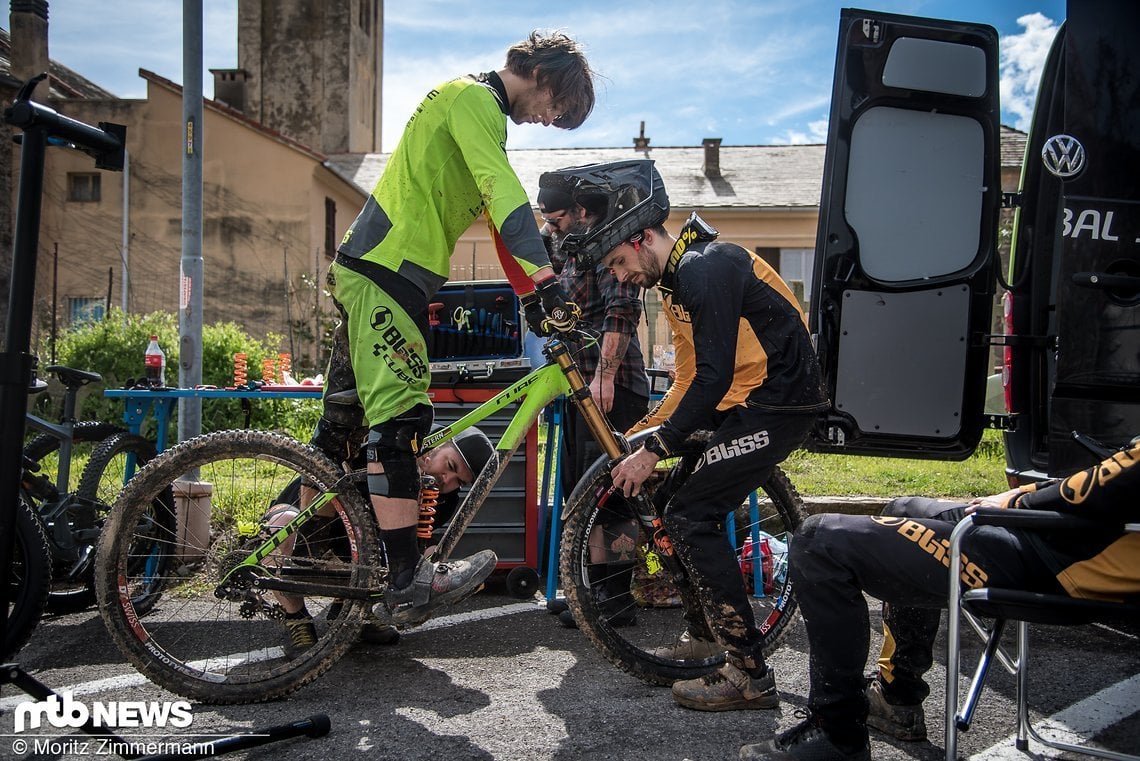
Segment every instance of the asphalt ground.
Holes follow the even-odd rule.
[[[225,755],[234,759],[444,759],[448,760],[633,759],[736,759],[740,744],[762,740],[797,723],[807,697],[807,648],[802,623],[798,623],[772,659],[783,701],[779,710],[709,713],[677,708],[668,689],[645,684],[608,664],[579,632],[561,627],[540,599],[522,601],[508,596],[501,582],[494,579],[488,589],[387,646],[359,644],[329,672],[286,699],[271,703],[235,706],[191,705],[192,723],[181,729],[125,730],[120,733],[155,750],[168,750],[221,735],[251,733],[323,712],[331,718],[331,732],[321,739],[294,739]],[[1113,749],[1140,751],[1140,643],[1136,633],[1092,626],[1043,629],[1034,639],[1031,715],[1035,721],[1080,723],[1098,727],[1098,739]],[[45,619],[16,662],[39,680],[81,702],[172,701],[180,699],[141,678],[115,648],[95,610]],[[14,713],[28,698],[6,684],[0,693],[0,759],[72,759],[115,758],[95,741],[47,726],[14,734]],[[996,665],[971,730],[958,741],[961,758],[1025,758],[1012,747],[1014,680]],[[930,679],[933,690],[925,704],[932,742],[904,743],[872,734],[874,759],[943,759],[944,641],[940,641]],[[971,634],[963,660],[963,686],[981,645]],[[869,600],[873,654],[881,641],[878,604]],[[1059,757],[1034,743],[1032,757]]]

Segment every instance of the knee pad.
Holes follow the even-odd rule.
[[[310,445],[318,449],[336,462],[340,463],[350,459],[352,454],[350,443],[360,426],[351,426],[331,420],[323,415],[318,421],[310,441]]]
[[[369,490],[371,494],[399,499],[419,499],[420,476],[416,458],[423,437],[430,429],[434,411],[428,406],[419,404],[407,413],[370,429],[366,449],[368,462],[379,462],[385,470],[383,474],[368,474]]]

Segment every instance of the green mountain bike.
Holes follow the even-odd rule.
[[[130,480],[117,501],[98,549],[97,586],[101,613],[117,645],[143,675],[179,695],[209,703],[241,703],[279,698],[318,677],[351,647],[388,584],[373,512],[360,488],[366,473],[346,469],[312,448],[280,434],[235,429],[195,437],[162,453]],[[672,554],[653,505],[684,479],[692,457],[670,460],[636,500],[614,496],[609,467],[629,450],[629,443],[609,428],[572,358],[566,339],[589,340],[588,334],[577,331],[548,339],[544,352],[549,361],[424,440],[424,448],[436,447],[500,410],[516,407],[491,459],[481,471],[432,552],[437,559],[448,558],[545,406],[563,394],[577,405],[605,454],[592,467],[567,502],[561,552],[561,578],[570,605],[587,636],[615,665],[648,681],[662,684],[714,670],[724,656],[697,660],[662,659],[653,651],[675,641],[685,627],[681,604],[689,594],[684,570]],[[804,516],[803,504],[785,475],[778,470],[762,490],[769,496],[754,509],[743,505],[730,531],[740,547],[752,536],[772,537],[781,547]],[[602,606],[596,546],[610,526],[625,527],[624,551],[639,559],[637,571],[617,597],[638,610],[637,627],[614,626],[612,594]],[[774,648],[793,618],[796,607],[781,557],[770,554],[765,564],[764,590],[753,598],[758,622],[763,620],[768,649]],[[196,529],[184,519],[173,532],[154,525],[152,502],[194,490],[174,483],[191,473],[201,495],[210,492],[209,523]],[[278,595],[302,596],[317,625],[317,643],[297,653],[290,649]],[[312,497],[285,526],[270,529],[262,518],[271,506],[289,500],[287,486],[300,476]],[[135,605],[139,585],[151,589],[160,584],[163,600],[145,615]],[[700,451],[700,437],[691,440],[687,453]],[[176,569],[156,579],[155,568]]]

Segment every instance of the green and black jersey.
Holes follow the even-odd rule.
[[[549,263],[526,193],[508,161],[505,149],[508,106],[505,90],[497,73],[455,79],[432,90],[416,109],[369,199],[337,248],[340,256],[372,262],[401,275],[430,297],[446,282],[456,241],[480,214],[485,212],[516,261],[528,277]]]

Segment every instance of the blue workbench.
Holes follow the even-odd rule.
[[[148,415],[153,413],[157,423],[156,448],[159,452],[165,450],[168,426],[177,400],[185,398],[214,399],[240,399],[245,406],[251,400],[268,401],[287,398],[307,398],[319,401],[323,390],[321,386],[293,387],[254,390],[240,389],[191,389],[171,388],[153,389],[147,388],[125,389],[110,389],[103,391],[106,398],[123,398],[125,406],[123,419],[130,431],[137,434]]]

